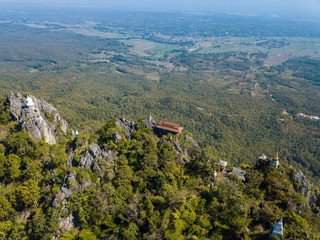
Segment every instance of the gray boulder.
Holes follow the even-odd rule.
[[[72,173],[74,172],[70,172],[66,178],[65,181],[65,186],[69,189],[73,188],[75,183],[76,183],[75,173],[77,172]]]
[[[72,160],[73,160],[75,156],[73,152],[72,151],[69,155],[69,157],[66,163],[67,166],[72,167]]]
[[[115,132],[112,137],[113,137],[114,142],[116,143],[121,141],[122,139],[121,135],[117,132]]]
[[[88,147],[90,148],[89,152],[94,159],[106,160],[109,164],[114,164],[114,154],[111,150],[105,149],[101,149],[98,144],[94,143],[93,143]]]
[[[83,190],[90,186],[91,184],[91,182],[89,181],[85,181],[80,187],[81,190]]]

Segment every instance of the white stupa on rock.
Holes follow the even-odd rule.
[[[24,106],[25,104],[25,107],[31,107],[35,105],[32,99],[32,97],[31,99],[28,95],[26,99]]]

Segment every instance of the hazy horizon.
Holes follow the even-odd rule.
[[[158,1],[138,0],[134,1],[124,0],[108,0],[110,1],[96,0],[89,1],[83,0],[71,0],[67,1],[59,0],[52,1],[42,0],[0,0],[0,8],[16,8],[37,7],[60,8],[93,8],[119,10],[150,11],[170,11],[174,10],[179,11],[206,12],[214,12],[238,14],[242,14],[287,17],[318,19],[320,14],[320,0],[307,0],[303,1],[299,0],[276,0],[260,1],[258,2],[254,0],[218,0],[214,1],[206,0],[178,0],[172,1],[166,0]]]

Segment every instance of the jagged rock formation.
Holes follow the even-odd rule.
[[[153,128],[156,124],[156,123],[153,117],[150,115],[149,118],[141,121],[142,126],[148,128]]]
[[[176,150],[177,151],[180,153],[183,153],[183,150],[177,138],[173,143]]]
[[[114,142],[116,143],[121,141],[122,139],[121,135],[117,132],[115,132],[112,137],[113,137]]]
[[[61,204],[62,208],[65,212],[67,209],[67,204],[69,196],[73,194],[74,192],[79,190],[83,190],[91,185],[91,182],[87,181],[85,181],[81,186],[77,181],[75,176],[75,172],[70,172],[67,177],[66,177],[63,185],[58,191],[53,198],[52,207],[58,209]],[[65,217],[60,217],[59,222],[59,228],[62,233],[67,232],[68,232],[77,225],[75,217],[71,214],[69,216]],[[59,240],[59,237],[55,238]]]
[[[105,151],[106,150],[101,150],[99,146],[95,143],[93,143],[88,147],[91,149],[85,151],[79,162],[78,168],[79,167],[84,167],[88,168],[92,170],[96,170],[99,172],[101,169],[98,162],[100,159],[100,161],[104,160],[108,162],[110,164],[114,164],[114,156],[113,152],[109,150]]]
[[[72,191],[71,192],[68,188],[64,187],[61,187],[55,195],[53,201],[52,206],[56,208],[61,204],[63,203],[64,207],[66,204],[66,202],[62,202],[66,199],[71,195]]]
[[[304,195],[306,195],[309,190],[309,181],[306,179],[301,171],[297,171],[299,172],[293,172],[291,176],[291,180],[296,183],[301,183],[301,185],[298,190],[298,192]]]
[[[71,152],[69,155],[69,159],[66,164],[70,166],[76,166],[79,168],[84,167],[89,169],[93,171],[97,171],[99,173],[99,177],[103,177],[101,162],[105,161],[110,164],[114,164],[115,153],[109,150],[101,149],[97,143],[93,143],[88,146],[88,142],[85,142],[84,145],[89,147],[83,152],[79,163],[74,162],[75,152]],[[92,181],[84,181],[81,185],[77,180],[76,176],[76,172],[70,172],[65,179],[63,184],[57,192],[53,198],[52,207],[57,208],[62,205],[62,209],[66,209],[69,196],[73,194],[76,191],[83,190],[92,185]],[[69,232],[72,228],[76,227],[76,222],[75,218],[72,214],[66,217],[60,217],[59,227],[62,233]],[[73,149],[76,151],[77,149]]]
[[[291,176],[291,180],[295,183],[299,184],[300,186],[298,187],[297,192],[298,192],[306,197],[308,205],[313,209],[320,206],[320,193],[316,193],[314,187],[313,183],[310,183],[308,179],[307,180],[301,171],[297,171],[299,172],[292,172]]]
[[[110,164],[114,164],[115,155],[112,151],[108,150],[102,150],[97,143],[92,143],[89,147],[89,149],[86,149],[82,155],[79,162],[75,165],[74,159],[75,155],[72,151],[69,155],[69,159],[66,164],[72,166],[76,166],[79,168],[84,167],[89,169],[93,171],[98,171],[100,177],[102,176],[101,169],[101,161],[105,161]],[[80,185],[76,179],[76,174],[71,171],[67,177],[66,177],[63,185],[58,191],[55,195],[53,201],[52,206],[56,208],[62,203],[65,207],[66,202],[65,202],[72,193],[77,190],[81,190],[91,185],[91,182],[85,182]]]
[[[185,135],[185,140],[189,142],[191,142],[191,146],[199,148],[201,147],[199,145],[198,142],[195,141],[190,135],[186,134]]]
[[[186,146],[181,146],[181,145],[178,140],[179,139],[175,139],[173,143],[174,149],[178,155],[179,154],[181,157],[180,165],[181,164],[183,165],[189,162],[190,162],[190,156],[187,148],[191,148],[195,147],[191,144]]]
[[[68,128],[67,122],[62,119],[56,109],[45,101],[44,99],[38,99],[31,95],[27,97],[19,93],[15,94],[11,91],[8,96],[8,100],[10,107],[11,114],[14,120],[18,120],[20,129],[28,131],[33,138],[37,141],[44,141],[50,144],[56,144],[56,138],[55,133],[59,125],[59,127],[65,134]]]
[[[62,232],[62,233],[67,232],[68,232],[73,228],[75,227],[75,219],[72,214],[64,218],[60,218],[59,227]]]
[[[128,138],[130,139],[131,137],[132,132],[139,129],[139,125],[135,125],[135,123],[131,121],[129,121],[124,118],[121,118],[116,120],[116,124],[122,129],[127,137]]]
[[[64,183],[57,192],[53,198],[52,207],[57,208],[62,204],[64,210],[66,207],[66,206],[69,196],[76,191],[81,190],[83,190],[92,184],[91,183],[90,181],[86,181],[81,184],[76,180],[76,173],[74,172],[70,172],[66,178],[65,177]]]

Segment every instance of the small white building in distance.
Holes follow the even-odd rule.
[[[263,160],[267,160],[267,156],[265,156],[264,154],[262,155],[257,159]]]
[[[27,97],[24,105],[26,107],[31,107],[35,105],[32,99],[32,97],[31,99],[28,95]]]

